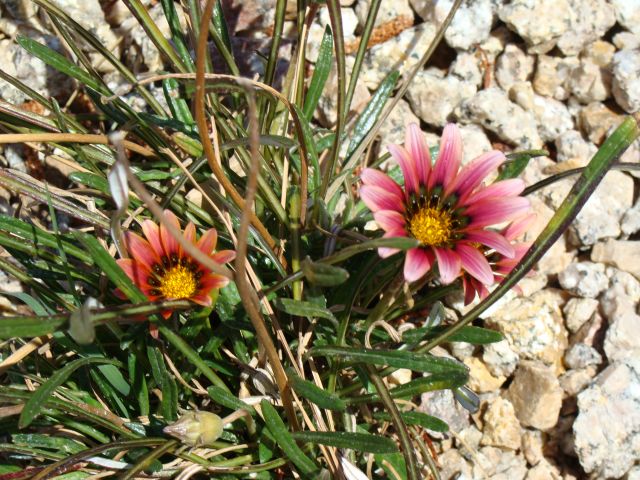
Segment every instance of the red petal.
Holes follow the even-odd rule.
[[[160,238],[166,255],[169,256],[174,253],[180,256],[182,252],[181,248],[178,242],[169,231],[164,224],[160,224]],[[178,218],[169,210],[164,210],[165,220],[173,226],[179,233],[181,229]]]
[[[464,167],[462,169],[445,193],[448,194],[455,192],[461,199],[467,196],[477,187],[478,187],[488,174],[494,170],[506,160],[505,155],[499,151],[491,151],[480,156]]]
[[[128,231],[124,233],[124,241],[127,249],[131,257],[145,265],[149,271],[155,265],[161,261],[150,244],[140,236],[132,232]]]
[[[423,277],[431,268],[435,259],[432,252],[426,249],[419,247],[407,250],[404,266],[404,277],[407,282],[413,282]]]
[[[441,139],[439,151],[433,174],[429,181],[429,187],[436,185],[442,185],[446,191],[449,185],[455,177],[459,169],[462,159],[462,140],[460,132],[458,128],[455,124],[447,124],[444,129]]]
[[[368,185],[376,186],[395,194],[401,199],[404,195],[402,188],[398,184],[387,175],[376,169],[367,168],[362,171],[361,177],[363,184]]]
[[[530,204],[529,200],[523,197],[510,198],[488,198],[480,202],[475,203],[467,208],[464,214],[472,218],[468,228],[482,227],[496,224],[512,220],[526,212],[530,209]]]
[[[419,180],[415,163],[413,158],[406,149],[400,146],[391,144],[387,147],[392,156],[398,163],[403,173],[405,184],[405,190],[410,193],[419,191]]]
[[[365,185],[360,188],[360,194],[361,198],[367,207],[373,212],[381,210],[392,210],[400,212],[404,212],[404,204],[401,198],[395,194],[373,185]]]
[[[431,169],[431,158],[428,146],[424,135],[419,128],[417,124],[413,123],[408,126],[405,137],[405,148],[413,159],[415,166],[419,182],[423,185],[427,185],[428,180]]]
[[[480,243],[489,247],[500,253],[506,257],[511,258],[516,254],[513,246],[509,242],[502,234],[488,230],[472,230],[465,233],[465,241]]]
[[[160,234],[158,225],[152,221],[147,219],[142,224],[142,229],[144,234],[150,245],[153,249],[158,258],[161,258],[165,254],[160,238]]]
[[[441,282],[444,284],[448,284],[454,281],[459,276],[461,269],[461,260],[458,254],[451,249],[445,248],[434,247],[434,251],[437,259]]]
[[[496,197],[500,198],[505,197],[513,197],[519,195],[524,190],[525,186],[524,182],[520,179],[511,179],[498,182],[481,189],[469,196],[465,202],[468,205],[472,205],[480,201],[490,197]]]
[[[187,240],[190,244],[195,244],[196,238],[196,232],[195,225],[191,222],[189,222],[185,228],[183,235],[186,241]]]
[[[378,248],[378,253],[381,258],[387,258],[401,251],[396,248],[383,247]],[[406,231],[403,229],[393,229],[388,231],[384,234],[382,238],[388,238],[407,237]]]
[[[485,256],[477,249],[464,244],[458,244],[456,247],[456,252],[460,257],[463,269],[467,271],[472,276],[484,284],[489,285],[493,284],[494,280],[494,276],[490,266]]]
[[[138,288],[148,288],[148,279],[151,274],[148,268],[145,267],[144,264],[132,259],[118,259],[116,261],[119,266]]]
[[[404,229],[405,225],[405,220],[402,214],[396,211],[392,210],[381,210],[374,213],[374,218],[376,222],[383,230],[387,231],[400,229]]]
[[[213,228],[206,231],[197,243],[197,247],[206,255],[211,255],[215,248],[217,243],[217,232],[215,228]]]
[[[230,262],[236,258],[236,252],[232,250],[221,250],[212,255],[211,257],[216,263],[220,264],[224,264]]]

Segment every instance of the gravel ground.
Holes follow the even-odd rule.
[[[542,260],[535,273],[520,284],[524,295],[508,294],[486,317],[488,324],[505,335],[504,342],[477,348],[463,344],[442,352],[464,361],[471,370],[470,387],[480,394],[481,409],[474,416],[457,406],[449,391],[424,395],[421,408],[446,420],[453,431],[436,442],[443,479],[525,479],[640,478],[640,401],[640,346],[638,305],[640,298],[640,211],[638,172],[610,171],[571,227]],[[523,174],[527,183],[586,164],[609,132],[629,113],[640,111],[640,0],[471,0],[464,2],[429,67],[421,71],[380,132],[380,145],[402,142],[406,123],[420,122],[433,146],[446,121],[461,123],[467,161],[492,147],[507,150],[546,148],[551,156],[534,159]],[[451,6],[452,0],[383,0],[375,33],[376,44],[367,49],[361,81],[355,91],[353,110],[361,109],[380,82],[393,68],[405,72],[416,64]],[[0,11],[0,67],[43,94],[64,98],[74,86],[19,49],[13,39],[18,32],[62,49],[30,1],[5,0]],[[139,73],[162,69],[162,59],[121,2],[86,1],[55,0]],[[224,2],[235,33],[234,45],[243,55],[245,74],[258,72],[263,65],[254,51],[267,49],[273,17],[273,0],[236,0]],[[567,193],[573,182],[570,178],[534,193],[532,199],[539,220],[527,236],[535,239]],[[354,52],[369,8],[369,0],[343,0],[342,17],[348,50]],[[320,125],[329,126],[335,121],[335,84],[330,81],[315,118]],[[309,32],[308,59],[315,62],[325,25],[330,21],[325,7]],[[21,148],[6,146],[2,152],[3,165],[28,171]],[[26,98],[7,84],[0,82],[0,99],[20,105]],[[122,83],[115,73],[96,59],[96,66],[115,90]],[[640,164],[640,143],[636,142],[621,160]],[[0,192],[0,211],[11,212],[11,198],[7,192]],[[1,276],[2,288],[15,290],[21,287]],[[284,41],[283,56],[290,53],[293,43]],[[151,14],[159,19],[162,7],[156,3]],[[460,300],[452,297],[450,306],[463,310]],[[353,63],[353,53],[347,59],[348,69]]]

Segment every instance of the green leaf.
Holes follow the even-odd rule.
[[[358,118],[354,129],[352,138],[347,150],[346,157],[348,159],[358,147],[375,124],[381,112],[393,91],[399,78],[399,73],[396,69],[388,75],[381,83],[369,102]]]
[[[399,453],[385,454],[378,454],[374,457],[376,462],[384,471],[389,479],[400,480],[407,480],[407,471],[406,464],[403,454],[398,452]]]
[[[399,451],[396,444],[392,439],[370,434],[351,432],[322,432],[318,431],[314,432],[308,431],[302,432],[294,432],[292,435],[294,439],[301,441],[332,446],[339,448],[343,448],[352,449],[358,451],[373,453],[391,453]]]
[[[304,117],[308,120],[312,118],[331,70],[333,62],[333,37],[330,26],[326,26],[324,34],[319,48],[319,52],[314,71],[305,100],[303,110]]]
[[[56,451],[73,454],[87,449],[87,446],[75,440],[67,438],[41,434],[12,434],[12,442],[17,445],[23,445],[38,448],[50,449]]]
[[[323,318],[331,320],[335,320],[335,317],[332,312],[325,308],[321,307],[314,303],[307,301],[299,301],[287,298],[277,298],[273,305],[280,310],[291,315],[309,318],[309,319],[318,318]]]
[[[414,371],[433,373],[461,372],[465,374],[468,370],[465,365],[455,360],[444,357],[436,357],[429,354],[421,354],[404,350],[380,350],[339,346],[319,346],[311,349],[307,354],[309,356],[321,356],[335,358],[343,362],[350,362],[383,365],[398,368],[405,368]]]
[[[344,283],[349,277],[348,271],[342,268],[318,262],[314,262],[308,257],[301,262],[301,269],[306,279],[312,284],[323,287],[334,286]]]
[[[53,332],[66,323],[67,319],[65,316],[55,316],[48,315],[44,316],[27,316],[5,317],[0,317],[0,339],[8,339],[18,337],[35,337],[45,335]]]
[[[549,155],[549,152],[542,150],[533,150],[529,151],[515,152],[508,155],[508,162],[505,163],[496,181],[514,178],[519,176],[524,170],[532,158]]]
[[[354,245],[349,246],[344,248],[332,255],[323,259],[322,258],[322,263],[333,264],[339,263],[359,253],[369,250],[376,249],[381,247],[392,248],[396,248],[402,250],[407,250],[419,246],[420,242],[414,238],[406,237],[395,237],[391,238],[379,238],[367,241]]]
[[[246,403],[227,391],[217,386],[211,386],[207,388],[207,392],[214,402],[229,409],[234,411],[236,410],[243,409],[250,413],[253,417],[256,413],[254,407]]]
[[[294,104],[291,104],[298,118],[300,127],[302,131],[303,141],[311,163],[308,167],[308,171],[312,174],[309,179],[312,191],[316,191],[319,189],[321,172],[318,154],[312,131],[308,121],[298,107]],[[301,164],[298,158],[297,160],[297,167],[299,172],[301,168]],[[310,170],[312,166],[314,170]]]
[[[261,409],[267,427],[279,446],[288,458],[300,471],[304,475],[309,476],[317,472],[318,468],[316,464],[310,459],[304,453],[297,445],[292,435],[289,431],[273,406],[267,400],[261,400]]]
[[[19,418],[19,428],[27,428],[40,412],[45,403],[56,389],[64,383],[74,371],[81,367],[92,364],[113,364],[117,361],[103,358],[91,357],[86,357],[72,361],[59,370],[58,370],[35,391],[26,402]]]
[[[404,422],[409,425],[417,425],[430,430],[438,432],[445,432],[449,430],[449,427],[446,422],[425,413],[412,411],[413,412],[407,412],[401,413]],[[375,412],[373,416],[377,419],[388,421],[392,420],[391,415],[386,412]]]
[[[502,341],[504,338],[501,333],[493,330],[472,326],[466,326],[449,337],[447,341],[452,342],[465,342],[480,345],[488,344]],[[429,340],[436,337],[446,331],[448,327],[443,325],[429,328],[425,327],[408,330],[403,333],[403,341],[410,343],[416,343],[426,339]]]
[[[308,400],[322,408],[337,411],[343,411],[346,409],[346,405],[339,397],[320,388],[312,382],[305,380],[298,376],[292,368],[288,368],[287,373],[293,390],[300,396]]]

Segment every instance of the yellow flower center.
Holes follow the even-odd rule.
[[[409,222],[409,229],[412,235],[424,245],[440,247],[449,242],[452,236],[452,230],[453,222],[449,212],[438,209],[433,207],[423,206],[413,215]]]
[[[190,298],[197,291],[198,283],[195,273],[186,266],[180,265],[174,265],[165,271],[159,283],[158,289],[165,298],[178,299]]]

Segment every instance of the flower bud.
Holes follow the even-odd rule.
[[[222,422],[219,416],[213,413],[204,411],[192,411],[184,414],[174,423],[165,427],[163,431],[168,434],[178,439],[186,445],[197,447],[209,446],[219,438],[222,432],[223,428]]]

